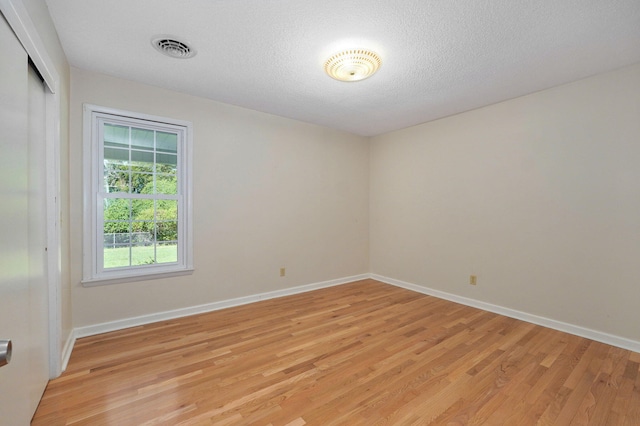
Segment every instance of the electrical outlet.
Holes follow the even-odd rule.
[[[284,267],[283,267],[281,268],[280,269],[280,277],[284,277],[286,273],[286,271]]]
[[[477,283],[477,276],[475,275],[470,275],[470,277],[469,284],[472,285],[476,285]]]

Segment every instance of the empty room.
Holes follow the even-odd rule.
[[[640,39],[640,3],[636,0],[271,1],[249,0],[0,0],[0,74],[2,107],[0,309],[0,426],[45,425],[640,425]]]

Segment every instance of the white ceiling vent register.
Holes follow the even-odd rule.
[[[163,35],[154,37],[151,42],[155,49],[167,56],[180,59],[186,59],[195,56],[196,52],[187,42],[178,40],[176,37]]]
[[[324,69],[329,76],[339,81],[352,82],[366,79],[375,73],[381,65],[381,58],[374,52],[364,49],[352,49],[336,53],[327,60],[324,65]]]

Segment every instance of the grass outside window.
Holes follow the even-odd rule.
[[[104,262],[105,268],[113,268],[124,267],[132,265],[142,265],[156,263],[172,263],[177,262],[177,245],[173,244],[169,245],[156,245],[155,262],[154,261],[154,245],[131,247],[131,263],[129,263],[130,247],[104,248]]]

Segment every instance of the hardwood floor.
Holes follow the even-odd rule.
[[[640,425],[640,354],[373,281],[366,280],[331,288],[85,338],[77,341],[66,373],[49,383],[33,421],[32,425],[248,425],[407,425],[411,424],[496,425]]]

